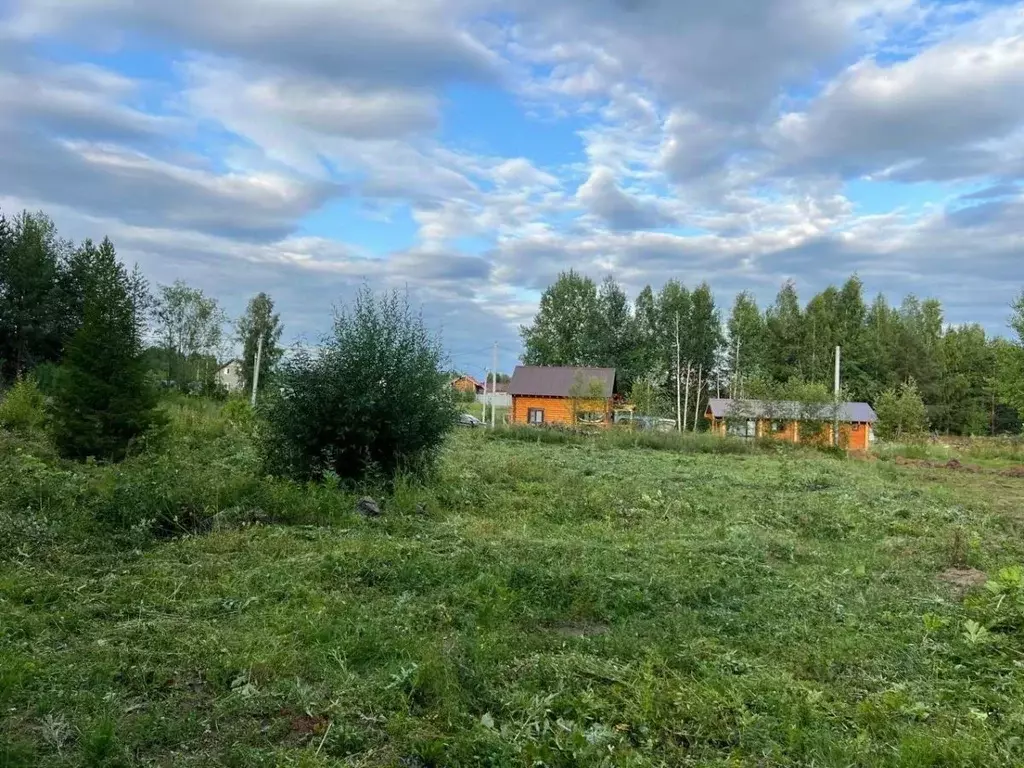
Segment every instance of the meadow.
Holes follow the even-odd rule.
[[[999,471],[971,472],[877,460],[703,438],[580,437],[536,432],[459,430],[448,442],[435,475],[424,481],[401,479],[392,487],[307,486],[261,477],[256,466],[252,417],[243,405],[181,400],[169,403],[170,434],[117,467],[61,462],[41,434],[0,435],[0,766],[988,766],[1024,764],[1024,480]],[[367,493],[381,502],[381,518],[357,515],[356,500]]]

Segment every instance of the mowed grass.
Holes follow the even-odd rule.
[[[1024,561],[1024,479],[839,459],[814,453],[722,455],[583,443],[532,443],[463,429],[452,437],[436,477],[421,485],[404,481],[382,501],[382,519],[355,516],[351,491],[293,486],[256,477],[245,432],[211,407],[179,410],[172,444],[157,456],[140,456],[119,469],[60,465],[41,442],[4,436],[0,485],[0,766],[988,766],[1024,764],[1024,650],[1012,592],[963,591],[937,578],[952,564],[995,573]],[[195,534],[164,525],[120,533],[91,519],[114,504],[161,505],[210,522]],[[135,489],[122,499],[110,485]]]

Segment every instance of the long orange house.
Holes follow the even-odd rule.
[[[570,425],[606,426],[612,423],[614,390],[616,371],[612,368],[538,366],[517,366],[507,389],[513,402],[508,421],[515,424],[548,425],[555,424]]]
[[[834,411],[831,404],[814,407],[807,404],[789,401],[734,400],[711,398],[705,416],[711,423],[711,431],[720,436],[728,435],[749,438],[771,438],[795,443],[804,442],[832,444]],[[867,451],[873,440],[873,427],[879,418],[869,404],[861,402],[839,403],[840,445],[852,451]],[[799,427],[812,417],[814,421],[823,422],[821,429],[811,434]]]

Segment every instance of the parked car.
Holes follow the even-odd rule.
[[[470,414],[464,413],[460,415],[458,422],[460,426],[473,428],[485,426],[481,420]]]

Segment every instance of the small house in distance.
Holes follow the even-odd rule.
[[[483,394],[484,390],[484,385],[471,376],[467,375],[462,375],[452,380],[451,385],[453,389],[461,393],[474,394]]]
[[[616,370],[609,368],[536,366],[517,366],[508,387],[512,402],[509,423],[540,425],[548,424],[605,426],[611,423]]]
[[[242,374],[242,368],[241,361],[236,358],[228,361],[219,368],[216,373],[216,379],[219,386],[230,393],[241,391],[245,385]]]
[[[807,442],[832,444],[835,412],[832,403],[812,404],[789,401],[736,400],[711,398],[705,416],[711,423],[711,431],[720,436],[728,435],[749,438],[772,438],[796,443]],[[840,445],[850,450],[861,451],[868,449],[873,439],[873,426],[879,418],[869,404],[858,402],[839,403]],[[801,429],[801,423],[820,422],[820,430]]]

